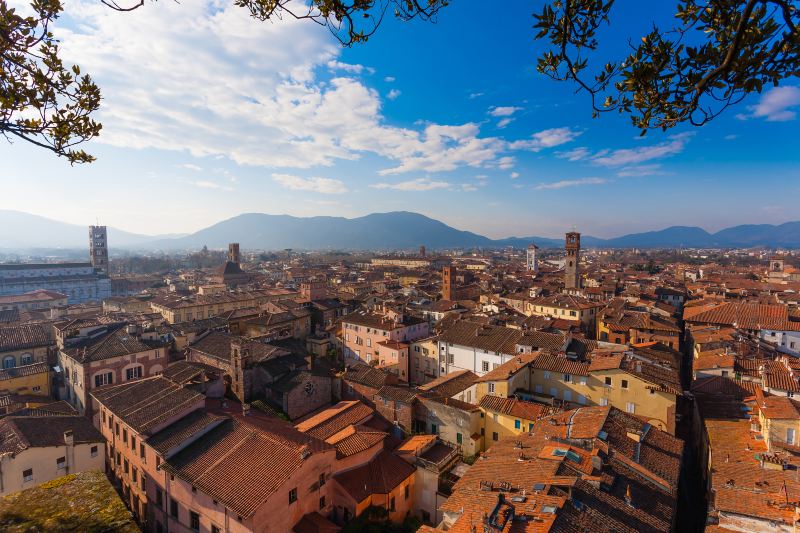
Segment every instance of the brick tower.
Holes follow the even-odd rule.
[[[565,262],[565,289],[581,289],[580,268],[580,233],[576,232],[569,232],[566,234],[565,249],[566,253]]]
[[[442,274],[442,299],[447,300],[452,300],[454,289],[456,271],[455,267],[447,266],[443,267]]]

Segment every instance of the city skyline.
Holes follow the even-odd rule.
[[[493,238],[521,235],[557,236],[574,225],[589,235],[608,237],[676,225],[699,226],[711,232],[736,224],[796,221],[791,202],[800,188],[793,138],[800,89],[790,84],[754,95],[703,128],[683,127],[639,137],[626,116],[609,115],[592,121],[587,96],[538,75],[533,67],[541,45],[533,43],[531,6],[508,6],[487,20],[476,18],[466,5],[447,6],[435,24],[388,20],[368,43],[343,50],[324,29],[301,21],[254,22],[239,8],[213,1],[190,5],[155,3],[131,13],[118,13],[90,3],[80,3],[55,24],[66,57],[96,77],[105,97],[98,118],[105,124],[101,136],[88,147],[99,161],[75,166],[22,142],[0,143],[0,156],[5,168],[0,209],[16,209],[77,224],[96,222],[137,233],[189,233],[244,212],[355,217],[374,212],[408,210]],[[620,4],[616,21],[627,32],[635,32],[650,18],[663,21],[672,15],[665,6],[637,18]],[[784,188],[784,194],[752,195],[754,189]],[[624,40],[601,50],[618,50]],[[27,4],[13,0],[21,11]],[[137,40],[147,45],[125,46]]]

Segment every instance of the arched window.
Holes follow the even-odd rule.
[[[16,358],[13,356],[6,356],[3,360],[3,368],[6,369],[12,368],[16,367]]]
[[[21,365],[28,365],[33,364],[33,355],[30,353],[23,353],[21,357]]]

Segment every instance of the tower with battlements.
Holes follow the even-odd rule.
[[[98,272],[107,276],[109,272],[108,257],[107,234],[107,230],[106,226],[89,226],[90,254],[90,263]]]
[[[566,233],[565,248],[566,255],[565,258],[565,268],[564,275],[565,289],[581,289],[580,266],[580,233],[575,231]]]

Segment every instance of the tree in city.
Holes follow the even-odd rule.
[[[72,163],[91,162],[94,158],[83,150],[74,147],[98,135],[102,126],[91,117],[100,105],[100,92],[89,75],[82,75],[79,66],[66,67],[59,57],[59,45],[49,27],[62,11],[60,0],[32,0],[33,15],[21,16],[3,0],[0,0],[0,133],[8,140],[21,139],[65,157]]]
[[[680,124],[704,125],[752,92],[760,93],[765,86],[778,86],[782,81],[800,75],[800,14],[795,0],[682,0],[678,2],[674,26],[665,29],[654,25],[637,41],[629,40],[627,53],[622,57],[603,63],[601,67],[590,68],[590,59],[599,46],[598,32],[612,20],[614,0],[556,0],[545,5],[539,13],[534,14],[537,39],[547,40],[552,47],[538,58],[537,71],[556,80],[573,82],[579,91],[589,95],[594,117],[611,111],[629,115],[632,123],[643,134],[650,129],[666,130]]]

